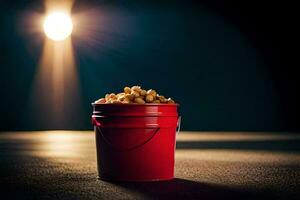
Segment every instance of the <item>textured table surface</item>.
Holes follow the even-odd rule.
[[[300,199],[300,134],[289,133],[205,132],[184,132],[179,134],[177,142],[175,173],[176,180],[160,182],[126,183],[105,182],[97,179],[94,133],[90,131],[45,131],[41,132],[6,132],[0,133],[0,189],[1,197],[7,196],[18,199],[176,199],[285,199]]]

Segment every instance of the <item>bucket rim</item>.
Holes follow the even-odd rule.
[[[179,107],[181,105],[176,103],[175,104],[159,103],[147,103],[143,104],[135,103],[130,103],[126,104],[122,103],[115,104],[111,103],[94,103],[94,102],[90,104],[93,106],[104,106],[102,105],[109,106],[107,105],[112,106],[112,105],[115,106],[172,106],[170,107],[175,106]]]

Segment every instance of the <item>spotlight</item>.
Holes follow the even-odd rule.
[[[73,25],[71,17],[67,14],[62,12],[53,12],[46,17],[43,25],[45,34],[51,39],[56,41],[60,41],[65,39],[69,36],[71,35],[73,29]]]

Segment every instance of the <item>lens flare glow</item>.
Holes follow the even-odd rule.
[[[69,36],[71,35],[73,29],[73,25],[71,17],[68,14],[60,12],[55,12],[50,14],[45,18],[44,25],[44,31],[47,36],[48,37],[53,40],[58,41],[64,40],[65,39]]]

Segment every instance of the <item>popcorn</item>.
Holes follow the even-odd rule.
[[[145,102],[142,97],[138,97],[134,99],[134,103],[143,104],[145,104]]]
[[[155,90],[150,89],[150,90],[147,91],[147,94],[149,94],[153,96],[156,96],[157,94]]]
[[[95,101],[95,104],[128,104],[132,103],[141,104],[150,103],[161,104],[159,103],[175,104],[175,101],[170,98],[166,98],[163,96],[158,94],[155,90],[151,89],[147,90],[142,89],[140,86],[133,86],[131,87],[124,87],[124,91],[120,93],[116,94],[114,93],[107,94],[106,93],[105,98],[100,98],[99,100]]]
[[[130,94],[131,92],[131,88],[129,87],[125,87],[124,90],[125,95],[126,94]]]
[[[155,97],[150,94],[147,94],[145,98],[146,102],[149,103],[153,102],[154,98]]]
[[[106,102],[105,98],[100,98],[99,100],[95,101],[96,104],[105,103],[106,103]]]

